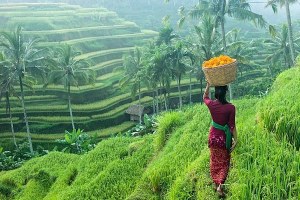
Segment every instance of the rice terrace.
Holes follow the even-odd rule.
[[[0,0],[0,200],[65,200],[69,199],[122,200],[210,200],[215,199],[252,200],[265,199],[300,200],[300,96],[300,1],[296,0],[189,0]]]

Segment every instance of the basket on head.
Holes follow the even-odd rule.
[[[223,86],[228,84],[232,82],[236,79],[237,67],[237,62],[235,58],[233,62],[228,64],[222,65],[216,67],[208,68],[202,67],[202,69],[205,75],[206,79],[210,84],[212,86]]]

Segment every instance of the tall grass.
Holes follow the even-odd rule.
[[[159,121],[162,127],[158,129],[154,145],[159,147],[158,150],[162,149],[156,154],[155,158],[148,167],[142,178],[139,182],[135,191],[128,199],[164,199],[169,193],[172,186],[176,181],[176,179],[184,174],[189,165],[197,159],[203,150],[207,148],[207,137],[209,122],[208,112],[205,107],[198,105],[193,107],[187,108],[185,112],[179,113],[167,113],[164,118]],[[165,132],[168,133],[168,142],[163,146],[164,142],[166,138],[161,136],[166,136]],[[170,196],[177,195],[173,192]]]
[[[148,136],[143,138],[114,138],[102,142],[92,151],[85,155],[80,156],[53,152],[46,156],[29,161],[22,168],[12,171],[6,173],[0,177],[0,185],[7,188],[10,193],[4,198],[27,199],[31,197],[34,199],[86,199],[90,198],[95,199],[125,199],[132,191],[135,186],[135,182],[139,179],[153,154],[151,146],[152,138]],[[57,164],[52,163],[55,159]],[[0,194],[5,196],[1,191]]]
[[[300,104],[295,102],[300,98],[299,86],[300,84],[300,67],[296,67],[286,71],[279,75],[274,84],[270,93],[260,105],[259,115],[259,119],[268,130],[275,133],[279,139],[287,140],[297,148],[300,148],[300,114]]]
[[[300,169],[300,155],[298,151],[284,139],[280,143],[276,138],[260,125],[255,116],[255,106],[251,100],[246,100],[238,105],[247,108],[242,112],[238,112],[238,121],[239,145],[233,156],[233,165],[228,183],[229,187],[229,193],[230,199],[299,199],[300,191],[299,185],[300,181],[298,173]]]
[[[213,190],[209,172],[209,153],[207,145],[208,129],[210,125],[210,117],[206,107],[199,104],[186,108],[182,111],[166,113],[159,118],[159,125],[156,134],[142,138],[115,138],[100,142],[96,149],[86,155],[70,157],[66,154],[52,153],[42,158],[33,159],[19,169],[1,174],[0,181],[0,194],[6,198],[13,198],[17,199],[28,198],[61,199],[146,199],[200,199],[218,199],[216,194]],[[300,181],[299,177],[300,165],[300,155],[296,148],[285,140],[279,141],[262,126],[256,116],[256,109],[260,109],[259,103],[262,99],[246,99],[233,102],[237,108],[237,119],[238,145],[232,156],[230,173],[225,185],[228,199],[300,199]]]

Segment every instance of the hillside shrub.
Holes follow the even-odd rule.
[[[40,147],[35,151],[32,154],[29,150],[29,146],[28,142],[23,142],[19,144],[18,145],[14,150],[10,151],[4,151],[2,147],[0,147],[0,171],[3,171],[15,169],[21,166],[26,161],[35,157],[38,157],[44,155],[48,153],[48,151],[43,149],[44,148]]]
[[[66,145],[66,147],[61,151],[65,152],[79,154],[85,153],[91,150],[95,147],[95,143],[94,138],[89,135],[88,134],[83,132],[83,130],[79,129],[73,129],[72,133],[66,130],[65,133],[64,139],[60,140],[57,140],[58,143]]]
[[[138,124],[126,132],[125,131],[124,135],[129,136],[142,136],[146,134],[151,134],[155,132],[155,128],[157,127],[157,120],[156,115],[148,116],[150,115],[145,114],[143,119],[143,123],[142,124]]]

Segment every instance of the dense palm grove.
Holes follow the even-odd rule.
[[[10,125],[13,148],[7,152],[0,146],[0,170],[8,170],[20,167],[27,160],[50,152],[42,147],[34,148],[27,105],[25,100],[29,90],[34,92],[34,85],[41,85],[45,90],[50,86],[63,87],[70,126],[73,131],[61,133],[54,149],[70,153],[83,154],[89,159],[114,143],[126,146],[116,149],[115,155],[108,153],[99,157],[103,158],[103,166],[96,166],[104,169],[110,159],[126,170],[137,161],[136,172],[131,172],[135,185],[131,188],[125,186],[129,179],[124,180],[124,184],[117,185],[121,190],[120,194],[104,187],[103,200],[114,194],[114,199],[126,198],[131,199],[186,199],[189,195],[202,200],[206,194],[213,199],[213,194],[207,192],[207,186],[196,183],[192,183],[179,173],[179,169],[185,169],[189,177],[194,169],[206,185],[207,177],[196,170],[204,169],[203,161],[207,160],[207,152],[201,149],[205,144],[184,151],[196,160],[191,166],[185,166],[190,160],[184,156],[177,159],[178,163],[172,167],[172,162],[166,158],[180,136],[179,132],[188,128],[183,125],[191,122],[191,126],[196,126],[192,115],[193,109],[183,105],[194,103],[193,95],[198,95],[200,101],[205,82],[205,77],[201,68],[203,62],[220,55],[227,55],[238,60],[238,72],[236,82],[230,85],[230,100],[241,99],[250,96],[263,97],[268,95],[273,82],[280,73],[296,66],[300,47],[300,30],[289,11],[290,6],[299,1],[293,0],[270,0],[264,5],[275,12],[280,7],[285,8],[287,23],[275,25],[270,24],[261,14],[252,12],[250,3],[243,0],[192,1],[178,9],[178,27],[189,27],[187,31],[177,31],[172,18],[164,17],[157,36],[138,45],[122,54],[122,67],[113,69],[113,73],[122,74],[117,83],[122,95],[130,91],[130,96],[137,99],[136,103],[140,105],[147,104],[153,117],[139,115],[139,123],[135,128],[132,124],[121,131],[133,128],[128,131],[117,135],[117,139],[110,139],[96,147],[95,142],[113,135],[109,134],[104,137],[93,137],[79,128],[74,121],[72,102],[72,95],[74,88],[87,85],[92,88],[99,79],[95,64],[90,62],[78,48],[66,43],[58,43],[54,46],[46,46],[40,38],[32,37],[21,24],[10,31],[6,30],[0,32],[0,101],[4,106]],[[257,105],[257,99],[251,101],[252,105],[261,109],[257,118],[271,132],[275,133],[279,141],[284,141],[278,149],[286,148],[289,156],[300,147],[297,135],[298,119],[288,116],[279,116],[267,105],[274,103],[272,99],[279,101],[283,93],[278,92],[261,104]],[[284,159],[291,172],[283,182],[289,184],[289,188],[281,188],[284,193],[276,192],[274,187],[282,187],[279,178],[270,190],[275,192],[263,191],[261,179],[253,179],[253,188],[247,190],[241,186],[234,185],[238,180],[231,179],[230,195],[235,199],[250,197],[252,191],[257,199],[264,198],[261,192],[268,198],[297,198],[300,194],[296,188],[298,183],[293,170],[299,170],[299,166],[293,162],[288,166],[288,159],[298,160],[299,156]],[[86,179],[80,172],[92,177],[92,173],[78,171],[78,165],[84,166],[84,163],[75,162],[77,156],[65,158],[59,154],[59,159],[65,160],[68,167],[68,181],[69,187],[79,173],[80,179],[73,187],[60,195],[54,186],[49,194],[46,185],[41,186],[41,197],[68,199],[90,197],[74,192]],[[14,103],[10,103],[12,98],[20,101],[23,115],[22,122],[25,126],[27,139],[25,143],[18,142],[14,125]],[[17,183],[9,184],[10,179],[0,179],[0,198],[21,198],[23,194],[19,192],[15,197],[12,191],[28,180],[17,180]],[[50,180],[49,185],[54,184],[57,177],[63,177],[59,171],[54,176],[45,169],[29,177],[34,189],[42,178]],[[239,27],[233,26],[240,21],[246,24],[252,24],[261,31],[262,38],[248,37]],[[101,1],[85,1],[85,7],[102,5],[119,9],[113,2],[103,0]],[[247,160],[238,164],[259,173],[252,168],[253,160],[246,154]],[[100,183],[106,182],[104,177],[110,179],[109,170],[117,170],[112,166],[95,182]],[[250,109],[243,100],[239,103],[244,108],[242,118],[247,118],[246,114]],[[158,131],[159,135],[134,138],[125,137],[141,135]],[[187,193],[180,193],[182,185],[186,184],[190,187]],[[175,126],[179,130],[167,145],[167,143]],[[128,0],[121,3],[129,6],[143,6],[132,2]],[[180,2],[169,0],[167,2],[177,9]],[[172,110],[184,112],[189,121]],[[155,1],[149,0],[146,4],[155,8]],[[186,133],[187,137],[204,138],[201,134],[192,136]],[[184,138],[179,140],[185,144],[194,145]],[[283,137],[284,129],[294,133]],[[283,112],[285,105],[281,105],[276,112]],[[296,116],[298,107],[294,106],[292,110]],[[93,192],[88,189],[90,185],[85,186],[86,193]],[[208,122],[202,120],[200,126],[205,126]],[[23,191],[25,196],[31,193],[29,186],[29,191]],[[197,159],[194,151],[202,155]],[[180,153],[173,150],[170,154],[175,155]],[[80,3],[75,0],[71,0],[67,3]],[[279,86],[284,77],[276,82]],[[262,147],[255,137],[256,145]],[[90,155],[86,153],[97,147]],[[266,130],[260,129],[256,133],[262,131],[265,135]],[[266,183],[271,184],[271,179],[266,179]],[[242,134],[247,135],[246,130],[242,129]],[[144,166],[150,167],[143,173]],[[91,193],[93,197],[101,194]],[[193,88],[197,81],[197,90]],[[145,97],[147,92],[152,97]],[[29,165],[36,165],[30,160]],[[245,180],[251,175],[244,175]],[[156,159],[155,154],[162,155]],[[204,117],[197,115],[199,120]],[[122,159],[129,163],[123,164]],[[268,165],[263,165],[265,171]],[[277,176],[283,176],[279,171]],[[117,184],[112,180],[111,185]],[[135,153],[139,149],[141,154]],[[239,174],[240,170],[233,172]],[[116,156],[121,161],[116,161]],[[153,158],[153,164],[149,164]],[[238,191],[235,197],[234,191]],[[71,165],[72,161],[77,164]],[[62,186],[60,182],[57,186]]]

